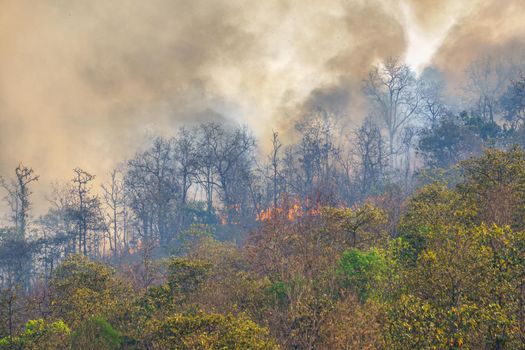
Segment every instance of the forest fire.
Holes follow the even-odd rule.
[[[261,222],[270,220],[279,217],[283,217],[289,221],[293,221],[301,217],[307,216],[318,215],[320,212],[319,206],[312,208],[308,209],[304,209],[303,205],[297,202],[291,205],[280,207],[271,207],[261,211],[256,215],[256,220]]]
[[[318,207],[308,209],[304,209],[305,206],[298,202],[295,203],[278,207],[269,207],[259,211],[255,216],[255,221],[259,222],[268,221],[275,218],[284,218],[289,221],[293,221],[298,218],[305,216],[316,215],[320,212]],[[229,224],[236,225],[240,223],[239,220],[233,220],[229,217],[227,211],[219,215],[219,219],[220,225],[224,226]],[[239,210],[236,205],[230,212],[230,214],[234,213],[236,217],[239,213]]]
[[[95,349],[240,349],[263,350],[328,349],[404,350],[409,349],[525,349],[525,0],[376,0],[248,1],[0,0],[0,350]]]
[[[229,224],[234,225],[240,224],[238,218],[241,213],[241,205],[237,204],[234,204],[229,206],[220,213],[219,213],[218,217],[220,224],[220,225],[224,226]]]

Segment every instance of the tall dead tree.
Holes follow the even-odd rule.
[[[298,158],[298,164],[301,168],[300,174],[301,180],[301,197],[303,201],[303,205],[309,209],[320,204],[328,204],[333,201],[336,194],[336,190],[334,186],[335,164],[337,157],[338,149],[335,144],[334,135],[336,123],[331,114],[324,111],[319,111],[303,121],[296,126],[302,137],[296,148],[296,154]]]
[[[233,130],[222,130],[219,134],[220,136],[214,150],[215,166],[217,177],[217,182],[220,196],[226,211],[227,222],[231,223],[234,216],[238,216],[243,208],[243,203],[247,194],[240,190],[248,187],[251,180],[252,152],[255,147],[255,140],[245,127],[240,127]]]
[[[180,187],[180,199],[178,217],[178,224],[181,229],[184,229],[188,223],[187,214],[188,210],[187,206],[190,189],[196,180],[198,162],[196,133],[194,130],[190,130],[183,127],[179,130],[177,135],[173,142],[174,146],[174,153],[175,169]]]
[[[211,122],[202,125],[199,129],[198,156],[197,178],[200,185],[205,191],[208,213],[213,212],[214,194],[218,193],[226,214],[226,222],[230,223],[234,215],[239,214],[241,203],[241,197],[246,196],[240,189],[249,188],[248,182],[251,178],[251,170],[253,159],[252,153],[255,147],[255,140],[245,127],[239,127],[228,129],[217,123]]]
[[[32,193],[28,185],[39,180],[39,176],[34,174],[34,170],[23,165],[19,164],[15,170],[16,178],[9,183],[0,178],[1,185],[7,191],[7,195],[6,199],[11,209],[11,216],[17,232],[18,232],[21,237],[25,237],[27,229],[28,222],[31,205],[30,197]]]
[[[90,203],[92,200],[89,195],[91,182],[94,180],[95,176],[77,167],[73,170],[75,175],[72,181],[75,187],[75,194],[77,202],[77,208],[75,215],[77,220],[78,244],[79,251],[86,255],[88,254],[87,245],[87,238]]]
[[[150,146],[143,152],[137,153],[128,163],[126,177],[126,186],[129,191],[131,207],[141,224],[142,237],[146,240],[158,240],[162,245],[168,242],[173,238],[175,231],[174,218],[176,212],[179,192],[179,185],[174,162],[173,142],[160,138],[155,138]]]
[[[206,200],[206,209],[209,215],[213,212],[213,207],[214,191],[217,184],[216,181],[216,171],[215,164],[216,160],[215,155],[217,151],[220,134],[222,129],[218,123],[207,123],[201,125],[198,130],[198,141],[197,145],[198,151],[198,165],[196,170],[197,176],[197,180],[202,188],[204,189]]]
[[[388,148],[391,158],[392,166],[395,166],[396,145],[398,134],[401,130],[403,126],[416,116],[420,100],[420,92],[416,85],[416,80],[414,74],[408,66],[402,63],[397,58],[389,58],[381,64],[372,69],[364,83],[364,91],[371,105],[371,114],[376,116],[386,129],[388,134]]]
[[[484,56],[473,61],[467,68],[466,72],[467,82],[464,87],[467,94],[467,99],[473,106],[475,111],[483,120],[493,122],[500,111],[499,101],[510,81],[510,79],[516,76],[518,71],[518,66],[514,64],[509,60],[488,56]]]
[[[126,244],[126,224],[125,220],[126,210],[126,195],[124,183],[121,172],[114,168],[111,173],[109,183],[101,185],[104,202],[106,206],[106,215],[109,219],[110,225],[110,235],[109,239],[110,243],[110,249],[113,253],[113,258],[117,257],[121,240],[125,247]]]
[[[279,135],[277,131],[273,131],[272,136],[272,150],[270,156],[269,155],[272,174],[272,187],[273,209],[278,207],[279,176],[280,154],[280,150],[283,144],[280,142]]]
[[[370,118],[367,118],[362,125],[356,132],[355,150],[358,160],[358,177],[359,199],[363,199],[370,194],[371,190],[381,185],[381,179],[383,179],[385,167],[388,157],[384,149],[384,144],[380,129]]]
[[[434,128],[442,118],[446,116],[448,111],[444,101],[443,90],[443,83],[439,81],[425,80],[419,86],[421,96],[421,100],[419,112],[420,115],[429,127]]]
[[[412,152],[412,148],[414,141],[415,136],[416,138],[416,128],[411,126],[406,126],[403,130],[401,137],[401,142],[404,153],[404,183],[405,191],[408,192],[410,184],[410,178],[412,170],[411,165]]]
[[[6,200],[11,209],[11,218],[14,226],[0,231],[0,279],[7,277],[7,279],[12,286],[18,285],[23,287],[27,291],[30,285],[30,277],[32,272],[34,248],[31,240],[27,237],[31,203],[30,197],[32,193],[30,186],[31,183],[38,181],[39,177],[35,175],[33,169],[27,167],[19,164],[15,170],[15,178],[9,183],[0,178],[1,184],[7,192]],[[3,267],[8,268],[3,273]]]

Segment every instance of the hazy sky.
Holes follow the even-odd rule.
[[[521,51],[525,43],[525,0],[263,0],[0,0],[0,175],[11,171],[20,161],[35,168],[45,183],[58,179],[70,179],[72,167],[80,166],[101,176],[117,162],[131,155],[149,133],[170,133],[181,124],[216,118],[225,118],[250,125],[258,137],[267,138],[272,129],[288,129],[306,108],[327,104],[343,114],[347,121],[358,121],[361,117],[360,83],[371,65],[388,56],[402,56],[415,70],[420,71],[432,64],[450,76],[459,79],[465,67],[474,57],[493,52]]]

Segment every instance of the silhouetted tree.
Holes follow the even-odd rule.
[[[386,129],[388,134],[388,148],[393,166],[395,163],[395,148],[398,134],[404,125],[406,124],[417,115],[417,111],[421,101],[421,91],[417,87],[417,82],[414,74],[407,65],[402,63],[397,58],[389,58],[380,64],[372,69],[364,83],[364,91],[371,105],[371,111],[372,115],[376,116]]]

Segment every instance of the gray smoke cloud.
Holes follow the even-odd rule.
[[[372,65],[389,56],[402,56],[418,70],[433,64],[446,74],[459,77],[470,60],[477,55],[495,49],[511,50],[523,44],[524,34],[525,4],[518,0],[435,1],[431,0],[269,0],[263,1],[219,0],[112,0],[1,0],[0,5],[0,175],[7,175],[21,160],[42,175],[40,187],[57,179],[70,179],[72,167],[80,166],[103,177],[117,162],[132,155],[149,134],[173,134],[178,126],[206,120],[223,119],[249,125],[264,144],[273,128],[287,132],[309,110],[317,108],[331,109],[348,123],[357,123],[363,117],[364,103],[360,90],[362,80]]]

